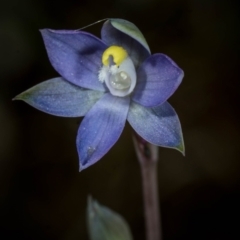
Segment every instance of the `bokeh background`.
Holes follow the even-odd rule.
[[[160,148],[159,171],[159,186],[164,240],[187,239],[239,239],[240,161],[239,89],[240,19],[240,6],[237,0],[107,0],[100,1],[88,0],[48,1],[44,0],[2,0],[0,6],[0,169],[0,239],[59,239],[63,240],[88,239],[86,221],[86,209],[87,197],[90,193],[98,201],[123,215],[130,224],[134,239],[145,240],[140,171],[133,147],[130,126],[127,125],[119,141],[99,163],[80,173],[78,171],[78,159],[75,143],[76,134],[81,118],[68,119],[55,117],[38,111],[24,103],[10,100],[17,94],[42,81],[58,76],[50,64],[38,29],[44,28],[63,29],[77,29],[103,18],[110,17],[126,19],[136,24],[144,34],[152,51],[165,53],[177,62],[185,71],[185,78],[178,90],[169,100],[176,110],[181,120],[186,148],[186,158],[174,150]],[[86,29],[99,37],[100,24]]]

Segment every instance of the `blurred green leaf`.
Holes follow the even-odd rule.
[[[129,227],[126,221],[117,213],[104,206],[102,206],[95,201],[90,197],[88,199],[87,217],[88,223],[88,227],[90,238],[92,240],[132,240],[132,238]]]

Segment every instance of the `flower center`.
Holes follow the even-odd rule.
[[[120,72],[116,74],[111,76],[110,83],[112,87],[119,90],[123,90],[128,89],[131,85],[131,79],[127,73],[123,71]]]
[[[102,56],[102,61],[103,65],[99,72],[99,81],[104,82],[108,88],[112,95],[123,97],[129,95],[133,90],[136,84],[136,73],[134,65],[131,59],[128,55],[126,50],[124,48],[117,46],[111,46],[105,50]]]

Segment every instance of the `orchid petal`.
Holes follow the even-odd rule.
[[[104,24],[101,31],[101,35],[102,39],[108,46],[115,45],[121,46],[126,50],[133,61],[136,67],[145,59],[150,55],[150,51],[146,41],[139,29],[133,24],[132,23],[125,20],[119,19],[108,19]]]
[[[136,25],[126,20],[122,19],[109,19],[109,20],[113,27],[124,33],[133,38],[143,45],[148,51],[150,54],[150,49],[148,45],[146,40],[141,32]]]
[[[81,87],[101,91],[105,91],[106,89],[102,83],[98,79],[98,73],[101,67],[102,63],[101,58],[104,51],[107,47],[101,40],[90,34],[82,31],[73,31],[61,30],[59,31],[55,30],[43,29],[41,31],[49,59],[52,65],[55,69],[62,77],[71,82]]]
[[[86,115],[82,122],[78,131],[77,140],[77,147],[79,155],[80,161],[80,170],[82,170],[97,162],[100,158],[104,156],[116,142],[120,136],[122,132],[125,125],[126,120],[129,107],[129,97],[122,98],[113,96],[109,93],[106,93],[91,109]]]
[[[134,93],[132,99],[136,102],[142,105],[147,107],[151,107],[159,105],[166,101],[169,97],[173,94],[180,84],[183,78],[184,74],[183,72],[170,58],[163,54],[154,54],[145,60],[139,68],[137,74],[137,84],[134,90]]]
[[[130,124],[137,133],[144,139],[152,144],[159,146],[173,148],[178,150],[184,154],[184,145],[181,127],[179,119],[175,111],[168,102],[166,102],[159,106],[150,108],[147,108],[133,102],[132,102],[129,109],[128,118],[127,118]]]
[[[70,83],[59,77],[41,83],[25,91],[14,98],[14,100],[22,100],[41,111],[54,115],[58,116],[67,117],[77,117],[84,116],[90,109],[95,103],[104,93],[92,90],[83,89]]]

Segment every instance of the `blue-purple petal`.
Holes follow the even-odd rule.
[[[142,105],[147,107],[151,107],[159,105],[166,101],[169,97],[173,94],[180,84],[183,78],[184,74],[183,72],[170,58],[163,54],[154,54],[145,60],[139,68],[137,74],[137,84],[134,90],[134,93],[132,99],[136,102]]]
[[[144,139],[152,144],[159,146],[177,149],[184,154],[184,145],[181,127],[179,119],[175,111],[167,101],[161,105],[156,107],[148,108],[132,102],[130,106],[128,116],[127,118],[130,124],[137,133]]]
[[[101,67],[102,63],[101,58],[104,51],[107,47],[101,40],[90,34],[82,31],[73,31],[61,30],[59,31],[55,30],[43,29],[41,31],[49,59],[52,65],[59,74],[65,79],[81,87],[100,91],[104,91],[106,90],[104,86],[98,79],[98,73]]]
[[[106,93],[91,109],[86,115],[82,122],[78,131],[77,138],[77,147],[80,160],[80,170],[82,170],[97,162],[101,158],[105,155],[116,142],[120,136],[122,132],[125,125],[128,111],[129,107],[129,103],[130,99],[128,97],[124,98],[117,97],[113,96],[109,93]]]
[[[133,38],[144,46],[148,51],[151,54],[150,49],[148,45],[146,40],[141,32],[136,25],[131,22],[127,21],[128,20],[114,18],[113,19],[109,19],[110,22],[113,27],[124,33]]]
[[[137,28],[134,24],[131,23],[125,20],[119,19],[108,19],[103,25],[101,32],[101,37],[104,42],[108,45],[110,46],[112,45],[116,45],[121,46],[126,50],[133,61],[135,66],[138,67],[140,63],[150,55],[150,52],[147,44],[142,34]],[[141,39],[142,41],[139,40]]]
[[[105,93],[97,91],[84,89],[70,83],[59,77],[41,83],[29,89],[15,97],[14,100],[22,100],[41,111],[45,112],[52,115],[66,117],[77,117],[84,116],[96,102]]]

